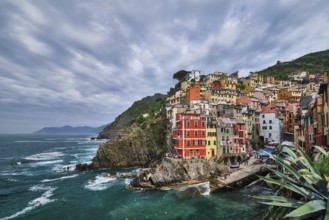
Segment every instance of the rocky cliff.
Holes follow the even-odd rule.
[[[197,181],[204,181],[212,179],[216,179],[217,177],[229,172],[229,168],[227,166],[221,165],[215,160],[211,160],[197,159],[192,160],[178,159],[164,158],[161,164],[155,169],[141,170],[131,184],[134,187],[144,187],[148,185],[152,188],[160,187],[190,181],[194,182]]]
[[[149,166],[153,163],[159,162],[168,151],[166,139],[167,121],[165,113],[165,95],[157,94],[151,97],[148,97],[136,102],[111,125],[104,129],[99,136],[105,135],[106,137],[111,136],[110,140],[100,145],[98,150],[91,164],[80,164],[76,166],[76,170],[82,170],[103,168],[144,166]],[[130,113],[134,112],[135,118]]]
[[[122,132],[122,134],[101,145],[98,150],[96,155],[93,159],[91,164],[92,168],[126,167],[143,166],[147,166],[162,159],[163,155],[168,151],[165,138],[166,124],[167,123],[166,119],[159,117],[156,123],[152,124],[146,123],[148,124],[139,125],[135,123],[124,131],[127,133]]]
[[[133,124],[136,120],[140,120],[143,114],[148,113],[153,115],[155,113],[160,110],[161,107],[165,105],[166,101],[166,96],[162,94],[157,93],[152,96],[148,96],[144,98],[133,103],[134,104],[121,114],[111,123],[106,126],[99,134],[97,138],[102,139],[102,138],[111,139],[126,132],[124,130]]]

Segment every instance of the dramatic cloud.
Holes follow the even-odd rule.
[[[274,64],[278,60],[285,61],[294,59],[304,54],[329,48],[329,5],[323,0],[303,2],[282,0],[278,1],[211,1],[174,1],[170,0],[160,1],[143,0],[139,1],[125,0],[58,1],[34,0],[19,1],[3,0],[0,4],[0,133],[23,133],[35,131],[44,126],[81,125],[98,126],[110,122],[135,101],[147,95],[152,95],[157,92],[165,93],[175,83],[171,75],[181,69],[198,69],[207,74],[217,71],[230,72],[238,71],[243,76],[252,71],[260,70]]]

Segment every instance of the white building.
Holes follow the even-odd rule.
[[[282,121],[276,117],[276,113],[274,112],[269,113],[263,112],[261,112],[259,117],[260,129],[259,135],[261,139],[263,139],[265,144],[273,142],[276,142],[281,143],[282,123]]]
[[[192,70],[192,71],[188,73],[187,78],[188,81],[192,81],[190,80],[195,79],[195,80],[197,83],[200,79],[200,75],[201,71],[199,70]]]

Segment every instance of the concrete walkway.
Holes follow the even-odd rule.
[[[228,176],[224,177],[218,177],[216,183],[214,183],[218,186],[213,186],[218,189],[224,188],[227,188],[246,185],[247,184],[253,180],[251,179],[255,179],[258,178],[254,175],[260,173],[264,170],[265,167],[272,168],[276,168],[276,166],[264,164],[253,164],[257,159],[256,160],[254,157],[250,158],[249,163],[251,165],[240,165],[240,168],[236,169],[238,171],[235,171],[231,172]]]

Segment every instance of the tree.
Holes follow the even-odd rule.
[[[190,72],[185,70],[181,70],[173,74],[173,79],[175,79],[179,81],[180,81],[180,82],[185,80],[187,75],[187,74]]]

